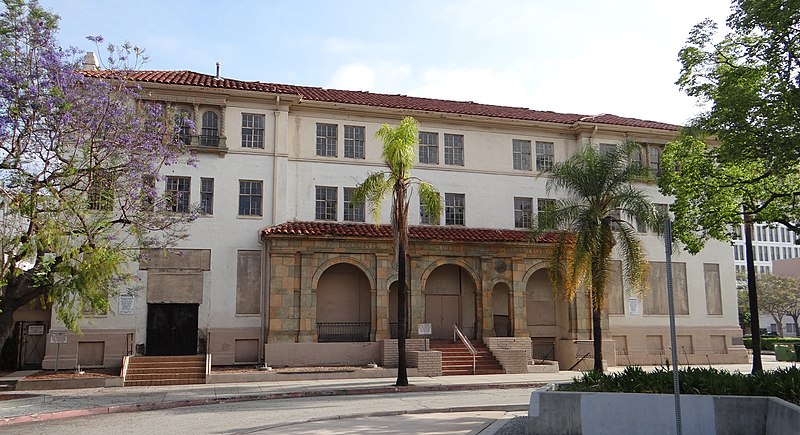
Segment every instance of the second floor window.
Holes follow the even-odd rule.
[[[216,112],[209,110],[202,114],[202,126],[200,140],[200,145],[205,146],[219,146],[219,116]]]
[[[434,164],[439,164],[438,153],[438,133],[420,132],[419,135],[419,163]]]
[[[539,198],[537,201],[537,209],[538,213],[537,218],[538,222],[537,222],[539,229],[554,229],[555,225],[550,214],[556,204],[555,199]]]
[[[512,141],[513,151],[513,169],[518,170],[526,170],[530,171],[532,169],[531,164],[531,141],[515,139]]]
[[[365,127],[359,126],[352,126],[344,125],[344,157],[348,158],[363,159],[365,158]]]
[[[532,224],[532,217],[533,207],[532,198],[518,197],[514,197],[514,216],[515,228],[530,228]]]
[[[316,198],[315,219],[320,220],[337,221],[337,187],[316,186]]]
[[[167,206],[168,211],[180,213],[186,213],[189,211],[190,199],[190,177],[166,176],[165,191],[168,199]]]
[[[330,124],[316,123],[316,155],[320,156],[337,157],[337,140],[338,136],[337,134],[338,126],[335,124]]]
[[[540,142],[536,141],[536,167],[537,171],[547,171],[551,169],[553,165],[554,159],[554,146],[552,142]]]
[[[464,166],[464,135],[444,134],[444,163],[447,165],[451,165]]]
[[[352,197],[355,191],[355,188],[350,188],[344,187],[344,202],[343,219],[344,221],[365,222],[365,203],[356,204],[352,202]]]
[[[88,191],[88,208],[91,210],[95,210],[110,211],[113,207],[114,193],[112,176],[102,173],[94,173],[92,179],[89,184]]]
[[[178,129],[178,136],[181,142],[186,145],[190,145],[192,140],[192,128],[191,124],[192,117],[190,112],[186,109],[179,109],[175,115],[175,122]]]
[[[649,157],[648,161],[650,169],[653,175],[659,176],[661,174],[660,159],[661,154],[662,150],[659,146],[650,146],[648,149]]]
[[[262,216],[263,183],[259,180],[239,180],[239,201],[238,214],[241,216]]]
[[[265,119],[264,115],[242,113],[242,141],[241,146],[247,148],[264,148],[264,129]]]
[[[213,214],[214,178],[201,178],[200,201],[201,213],[208,215]]]
[[[465,225],[465,194],[447,193],[445,195],[445,225],[458,225],[462,226]]]

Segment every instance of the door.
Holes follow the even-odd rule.
[[[430,294],[425,297],[426,305],[426,323],[431,323],[432,331],[431,339],[453,339],[453,323],[459,323],[459,295],[446,295]]]
[[[21,339],[20,368],[40,368],[45,352],[47,327],[43,322],[27,321],[23,321],[21,327]]]
[[[198,304],[148,304],[147,336],[146,345],[146,354],[150,356],[185,355],[193,355],[197,354],[198,322]]]

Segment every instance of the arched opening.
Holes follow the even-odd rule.
[[[528,329],[532,342],[532,358],[539,359],[556,360],[555,347],[556,339],[559,335],[557,323],[557,308],[556,297],[548,277],[548,269],[540,269],[532,274],[526,285],[526,305],[527,311],[526,315]]]
[[[510,289],[507,283],[502,282],[495,285],[492,292],[492,304],[494,328],[495,335],[498,337],[509,337],[513,336],[513,329],[511,324],[510,311]]]
[[[202,116],[202,126],[200,138],[200,145],[205,146],[219,146],[219,116],[214,110],[206,110]]]
[[[332,266],[324,271],[320,277],[316,291],[316,313],[318,342],[344,342],[369,341],[370,337],[371,315],[371,300],[369,279],[359,268],[350,264],[343,263]]]
[[[459,265],[442,265],[435,269],[429,276],[425,284],[425,322],[432,325],[432,339],[452,339],[453,335],[452,323],[458,324],[469,339],[476,339],[476,303],[475,299],[476,285],[469,273]]]

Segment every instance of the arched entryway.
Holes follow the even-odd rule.
[[[559,305],[549,279],[547,269],[540,269],[533,273],[526,284],[526,315],[528,331],[532,341],[532,355],[534,359],[541,359],[556,360],[555,345],[557,338],[561,335],[559,330],[557,310]]]
[[[507,283],[501,282],[495,285],[492,291],[492,307],[494,327],[494,332],[497,337],[508,337],[513,336],[513,330],[510,315],[511,310],[510,303],[510,288]]]
[[[371,326],[371,299],[370,284],[366,275],[356,266],[344,263],[340,263],[332,266],[323,272],[319,279],[316,291],[316,315],[318,342],[340,342],[369,341]]]
[[[476,285],[473,279],[465,269],[457,265],[441,265],[431,272],[425,283],[425,323],[430,323],[432,327],[431,339],[452,339],[453,335],[452,323],[456,323],[461,327],[467,337],[473,340],[476,336],[476,303],[475,299]]]

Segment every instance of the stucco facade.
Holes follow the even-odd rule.
[[[392,341],[396,303],[392,291],[397,274],[391,238],[369,234],[373,215],[355,215],[345,203],[345,188],[353,188],[371,172],[380,171],[382,144],[373,135],[383,123],[395,124],[404,116],[414,116],[437,143],[425,150],[429,158],[417,164],[414,175],[433,184],[447,198],[455,201],[451,212],[462,220],[451,222],[443,214],[441,226],[420,225],[419,197],[411,194],[411,224],[429,233],[439,227],[453,232],[410,240],[410,334],[415,339],[419,323],[433,323],[436,337],[447,336],[445,323],[454,318],[471,338],[484,341],[498,335],[532,342],[531,356],[558,360],[565,369],[575,362],[591,338],[590,310],[585,293],[568,303],[548,286],[545,267],[547,241],[531,242],[514,236],[487,238],[486,233],[515,230],[515,203],[530,204],[527,213],[536,213],[538,200],[553,198],[537,165],[565,159],[585,145],[599,146],[630,139],[643,144],[642,163],[657,169],[658,149],[676,135],[676,125],[605,115],[595,117],[398,96],[235,81],[182,71],[142,72],[136,77],[147,98],[187,110],[197,125],[195,136],[202,135],[206,112],[215,112],[218,121],[214,145],[202,145],[192,138],[196,166],[174,165],[165,169],[164,177],[188,177],[190,202],[211,201],[213,210],[192,223],[190,237],[158,261],[135,265],[140,281],[121,290],[124,305],[114,296],[111,313],[85,318],[82,336],[68,335],[77,346],[60,349],[62,361],[89,360],[79,353],[83,341],[104,344],[103,365],[113,366],[121,348],[148,355],[155,344],[152,329],[175,314],[174,306],[185,305],[197,329],[197,353],[211,352],[214,364],[265,362],[265,344],[335,341],[337,332],[321,332],[320,324],[347,325],[347,333],[369,342]],[[685,309],[677,318],[685,358],[691,363],[747,361],[738,327],[734,270],[728,245],[713,242],[697,256],[680,253],[673,260],[681,264]],[[607,364],[651,363],[668,353],[668,324],[659,281],[646,298],[632,296],[620,286],[603,320]],[[278,230],[303,223],[362,227],[350,236]],[[663,242],[653,234],[640,233],[653,262],[664,262]],[[669,203],[652,182],[639,185],[659,204]],[[57,347],[48,344],[43,366],[52,368]],[[383,209],[384,224],[388,223],[389,203]],[[100,345],[84,346],[97,354]],[[64,329],[54,321],[53,331]],[[162,178],[157,188],[168,187]]]

